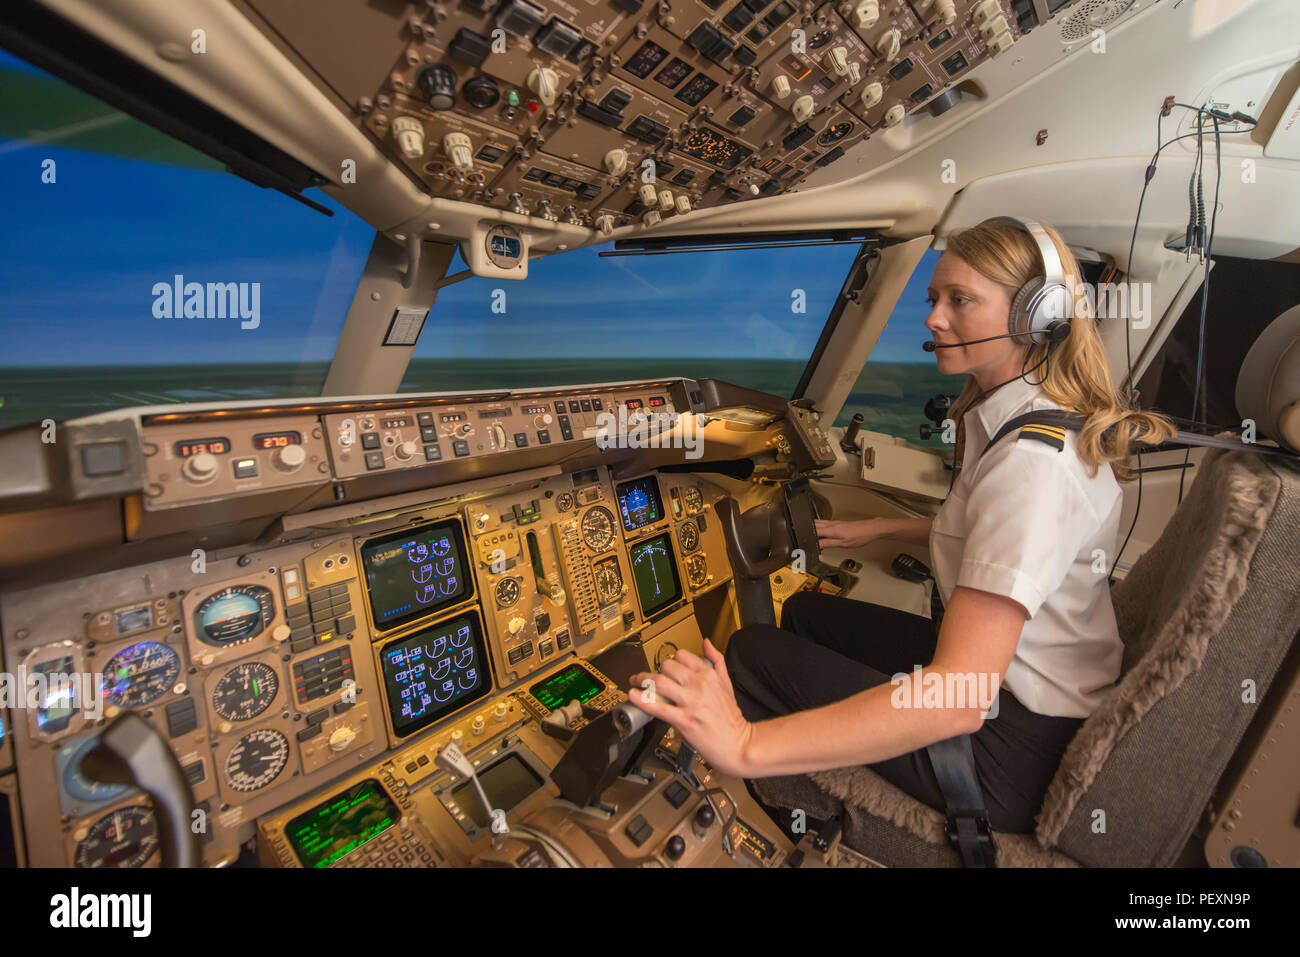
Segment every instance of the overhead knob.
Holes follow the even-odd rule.
[[[187,458],[181,468],[182,473],[186,479],[196,483],[202,483],[212,480],[218,472],[218,461],[215,456],[210,453],[205,452]]]
[[[881,100],[883,95],[883,88],[881,82],[871,82],[862,91],[860,95],[861,106],[865,109],[870,109],[877,105]]]
[[[640,186],[638,192],[638,198],[642,204],[648,207],[654,207],[658,201],[658,194],[654,184],[647,183]]]
[[[836,46],[827,52],[824,59],[829,70],[836,75],[843,77],[848,75],[849,69],[847,56],[848,52],[846,47]]]
[[[935,13],[939,16],[945,25],[950,25],[954,23],[956,18],[956,13],[954,0],[935,0],[934,9]]]
[[[615,176],[620,176],[627,170],[628,156],[626,150],[619,148],[609,150],[604,156],[603,163],[605,168],[610,175]]]
[[[674,197],[670,190],[662,190],[658,196],[658,201],[660,208],[667,212],[672,212],[675,208]]]
[[[304,464],[306,457],[303,447],[299,445],[290,445],[277,450],[271,455],[273,467],[285,472],[291,472],[296,470]]]
[[[673,835],[667,842],[664,853],[668,860],[675,862],[681,859],[684,855],[687,848],[685,839],[680,835]]]
[[[346,749],[357,737],[357,732],[351,728],[343,726],[335,729],[330,735],[328,739],[328,745],[331,750],[336,752],[340,752]]]
[[[416,442],[408,440],[401,443],[396,447],[395,452],[397,458],[403,460],[408,460],[415,456],[417,449]]]
[[[866,29],[875,25],[879,18],[879,5],[878,0],[861,0],[853,10],[852,18],[854,25],[857,29]]]
[[[811,94],[805,94],[798,97],[793,103],[791,109],[796,122],[802,123],[812,116],[815,110],[815,105]]]
[[[403,155],[409,159],[417,159],[424,155],[424,128],[418,119],[408,116],[403,116],[395,119],[392,124],[392,132]]]
[[[466,102],[478,109],[485,109],[493,106],[500,100],[500,90],[495,80],[485,74],[471,78],[462,85],[461,93]]]
[[[540,102],[548,106],[554,103],[557,95],[558,81],[558,74],[550,68],[534,68],[528,75],[526,81],[528,88],[536,94]]]
[[[470,435],[473,431],[473,426],[469,423],[463,423],[458,430],[462,435]]]
[[[527,210],[526,206],[524,205],[522,193],[517,191],[509,194],[508,198],[511,203],[514,212],[521,215],[526,214]]]
[[[422,69],[416,78],[416,83],[434,110],[446,110],[452,108],[455,103],[456,93],[457,75],[452,69],[444,64],[433,64]]]
[[[759,195],[760,189],[756,184],[752,183],[748,183],[746,186],[748,192],[752,195]]]
[[[899,53],[901,46],[901,35],[898,28],[889,28],[876,42],[874,46],[878,55],[887,61],[892,61]]]
[[[689,197],[685,194],[677,195],[676,202],[676,209],[678,214],[685,214],[691,211],[691,205]]]
[[[790,95],[791,89],[790,83],[788,77],[783,74],[777,74],[773,78],[770,84],[770,90],[773,96],[777,99],[784,99]]]
[[[600,233],[608,235],[614,230],[614,222],[613,217],[609,214],[601,214],[596,220],[595,224]]]
[[[449,155],[455,168],[463,172],[473,169],[472,146],[470,138],[464,132],[454,132],[444,135],[442,142],[443,150]]]
[[[861,80],[861,71],[860,64],[856,61],[849,62],[849,79],[851,85],[855,85]]]
[[[653,226],[658,224],[661,220],[661,213],[657,210],[647,210],[642,217],[642,222],[648,226]]]
[[[905,115],[905,107],[901,104],[895,104],[888,109],[884,117],[884,125],[887,127],[892,127],[901,123]]]
[[[506,437],[504,429],[502,426],[494,424],[491,428],[492,435],[495,443],[498,450],[504,450],[506,447]]]

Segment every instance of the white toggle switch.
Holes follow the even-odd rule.
[[[658,192],[654,184],[646,183],[640,186],[638,193],[638,197],[641,203],[647,207],[653,207],[657,205],[658,201]]]
[[[815,105],[812,96],[808,94],[804,94],[797,98],[791,106],[791,110],[795,120],[798,123],[802,123],[812,116],[815,110]]]
[[[747,188],[748,192],[752,195],[758,195],[760,192],[760,188],[755,184],[751,183],[747,184]]]
[[[442,141],[443,150],[449,155],[455,168],[460,171],[467,172],[473,168],[472,148],[471,139],[463,132],[453,132],[445,135]]]
[[[870,109],[877,105],[881,100],[883,96],[883,88],[881,82],[872,82],[863,89],[860,95],[860,102],[863,109]]]
[[[528,88],[533,91],[541,102],[547,106],[553,105],[557,96],[558,76],[555,71],[549,68],[535,68],[528,75],[526,80]]]
[[[664,190],[659,193],[658,202],[660,208],[668,212],[673,211],[675,207],[673,195],[670,190]]]
[[[406,158],[413,159],[423,156],[424,150],[424,128],[418,119],[408,116],[403,116],[395,119],[392,124],[392,131],[400,150]]]
[[[691,205],[688,195],[682,194],[677,196],[676,201],[676,210],[678,214],[685,214],[691,211]]]
[[[879,5],[878,0],[861,0],[854,9],[852,15],[853,24],[858,29],[867,29],[875,25],[879,18]]]
[[[790,95],[791,89],[790,83],[788,77],[783,74],[778,74],[772,78],[770,85],[770,89],[773,96],[777,99],[784,99]]]
[[[856,61],[849,62],[849,77],[851,85],[855,85],[861,80],[861,69],[860,64]]]
[[[898,54],[901,47],[901,35],[898,28],[891,28],[881,35],[874,45],[876,53],[883,59],[891,62]]]
[[[904,119],[905,113],[905,107],[901,104],[895,104],[888,109],[884,117],[884,126],[891,127],[898,125]]]
[[[824,61],[828,69],[837,76],[843,77],[848,75],[849,71],[847,56],[848,52],[846,47],[835,46],[825,54]]]
[[[626,171],[628,156],[626,151],[620,148],[610,149],[604,156],[603,163],[605,168],[610,175],[617,176],[621,175]]]

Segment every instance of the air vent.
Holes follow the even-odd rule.
[[[1061,26],[1061,41],[1067,45],[1090,39],[1093,30],[1108,26],[1113,23],[1129,10],[1135,0],[1086,0],[1062,19]]]

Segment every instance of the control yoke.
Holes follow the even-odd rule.
[[[197,867],[201,865],[200,844],[190,825],[194,808],[193,794],[189,782],[176,757],[160,734],[151,724],[132,712],[125,712],[101,732],[98,743],[82,758],[80,772],[92,780],[138,787],[150,796],[158,828],[162,867]]]

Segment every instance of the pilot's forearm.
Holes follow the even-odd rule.
[[[895,700],[906,700],[898,686],[886,684],[867,689],[831,705],[753,723],[745,758],[748,778],[793,774],[878,762],[925,747],[940,740],[975,730],[980,723],[977,710],[921,707],[918,700],[916,706],[896,707]],[[904,688],[911,686],[915,676],[910,674]],[[922,681],[928,669],[922,670]]]
[[[885,539],[927,546],[934,516],[918,518],[877,518],[873,520],[876,539]]]

